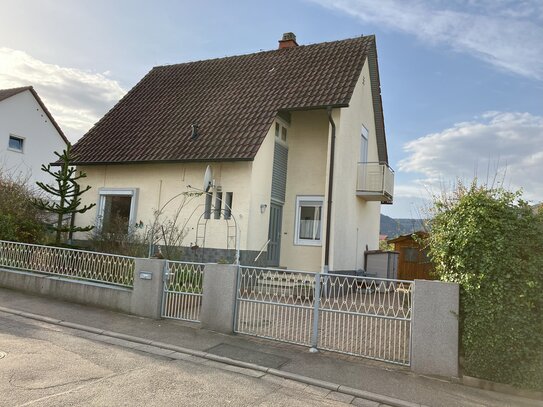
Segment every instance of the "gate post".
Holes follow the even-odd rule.
[[[161,319],[161,310],[163,290],[163,276],[165,260],[153,259],[136,259],[134,274],[134,282],[130,305],[130,312],[135,315],[157,319]]]
[[[415,373],[453,377],[458,377],[459,319],[459,284],[425,280],[415,280],[414,285],[412,308],[411,352],[411,368]]]
[[[315,283],[313,301],[314,301],[313,308],[313,321],[311,341],[311,345],[310,352],[314,353],[318,352],[318,336],[319,314],[321,291],[320,287],[321,285],[321,273],[315,273]]]
[[[206,264],[204,268],[204,272],[202,296],[202,302],[200,314],[201,327],[207,329],[228,334],[232,334],[234,331],[236,301],[237,295],[237,286],[238,266],[230,264]]]

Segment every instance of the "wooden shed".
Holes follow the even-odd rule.
[[[406,280],[423,279],[429,280],[434,278],[430,275],[433,270],[433,266],[427,255],[427,250],[420,245],[414,237],[415,235],[419,238],[425,238],[428,234],[425,232],[420,231],[413,234],[399,236],[388,241],[388,243],[394,244],[394,250],[399,252],[398,265],[398,279]]]

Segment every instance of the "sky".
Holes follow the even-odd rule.
[[[525,198],[533,202],[543,201],[543,0],[351,0],[201,1],[3,0],[0,18],[0,88],[33,85],[71,141],[75,142],[154,66],[249,53],[276,48],[282,33],[292,31],[301,45],[371,34],[376,35],[389,161],[396,174],[394,204],[382,206],[382,213],[397,218],[425,217],[432,196],[451,189],[457,180],[469,182],[474,178],[493,185],[500,183],[511,189],[522,188]]]

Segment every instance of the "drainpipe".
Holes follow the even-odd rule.
[[[328,182],[327,218],[326,225],[325,253],[324,264],[324,271],[328,273],[329,265],[330,239],[331,221],[332,198],[333,184],[334,162],[335,141],[336,135],[336,126],[334,121],[332,117],[332,109],[329,105],[327,108],[328,118],[331,128],[330,158],[329,160],[330,164]]]

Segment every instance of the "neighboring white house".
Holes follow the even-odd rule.
[[[65,149],[68,142],[62,131],[33,88],[30,86],[17,88],[0,90],[0,171],[16,179],[20,178],[27,179],[30,184],[34,185],[36,181],[50,182],[53,178],[41,171],[41,166],[56,161],[55,151],[61,152]]]
[[[153,212],[160,208],[172,216],[180,199],[176,195],[202,188],[207,166],[212,170],[212,186],[208,193],[191,200],[180,213],[180,225],[186,225],[188,233],[183,243],[187,248],[184,259],[214,261],[233,258],[236,230],[243,265],[257,264],[313,271],[351,272],[364,267],[364,251],[378,249],[381,202],[392,203],[394,175],[389,167],[382,110],[375,37],[369,36],[299,47],[292,33],[287,33],[279,43],[279,50],[154,68],[74,146],[75,164],[89,176],[84,180],[93,187],[84,197],[84,204],[98,202],[97,208],[76,218],[79,225],[96,224],[107,226],[113,217],[120,217],[128,225],[148,225],[153,222]]]

